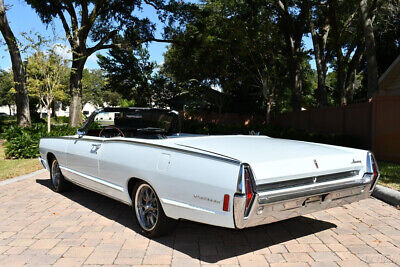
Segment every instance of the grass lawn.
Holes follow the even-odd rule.
[[[3,180],[14,177],[33,172],[42,168],[37,158],[31,159],[19,159],[15,160],[9,159],[5,159],[4,150],[1,140],[0,141],[0,181]]]
[[[378,184],[389,187],[396,190],[400,191],[400,164],[397,164],[388,162],[384,162],[380,161],[382,162],[378,162],[379,169],[381,174],[381,176],[378,182]]]

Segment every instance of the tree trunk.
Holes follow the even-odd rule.
[[[31,125],[31,122],[29,106],[29,101],[26,84],[25,70],[24,67],[16,39],[9,25],[7,18],[3,0],[0,0],[0,29],[5,40],[8,48],[12,63],[13,77],[15,84],[16,96],[17,118],[17,123],[19,126],[26,127]]]
[[[328,96],[326,88],[326,70],[324,71],[320,69],[319,71],[318,68],[319,68],[317,65],[317,80],[318,84],[317,93],[318,106],[327,106],[328,100]]]
[[[71,100],[69,114],[70,124],[73,128],[79,126],[82,122],[82,82],[81,84],[82,78],[83,70],[87,57],[78,59],[77,58],[73,59],[72,70],[70,76],[70,88]]]
[[[267,76],[261,76],[260,78],[262,86],[262,91],[263,95],[266,100],[266,125],[270,125],[271,121],[271,115],[272,107],[274,103],[275,97],[275,84],[269,83],[269,80]]]
[[[311,17],[310,22],[311,33],[313,44],[315,61],[317,70],[317,78],[318,86],[316,94],[317,98],[317,106],[326,106],[328,102],[327,96],[326,83],[326,74],[327,70],[326,61],[325,51],[329,30],[329,26],[324,26],[324,33],[322,36],[317,33],[313,22]],[[321,47],[320,45],[321,42]]]
[[[51,109],[49,104],[46,108],[47,110],[47,132],[50,133],[51,129]]]
[[[10,104],[8,105],[9,111],[9,115],[12,116],[12,109]]]
[[[52,117],[57,118],[56,109],[56,103],[53,99],[51,106],[52,112]]]
[[[339,94],[339,101],[341,106],[343,106],[347,105],[347,99],[345,79],[344,64],[338,61],[337,78],[337,91]]]
[[[371,18],[368,15],[368,5],[367,0],[360,0],[360,6],[362,22],[365,40],[367,67],[367,78],[368,98],[371,98],[373,94],[378,88],[378,70],[376,54],[375,40]]]
[[[294,111],[300,111],[302,108],[302,93],[301,95],[302,89],[301,68],[301,67],[298,61],[292,57],[292,58],[289,69],[290,71],[290,77],[292,92],[291,101],[292,107]]]
[[[266,125],[270,125],[271,123],[271,113],[273,102],[272,98],[269,98],[267,101],[266,117]]]

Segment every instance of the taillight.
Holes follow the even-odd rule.
[[[371,152],[370,157],[371,157],[371,161],[373,176],[371,186],[371,191],[374,188],[375,184],[376,183],[379,176],[379,169],[375,158],[373,154]]]
[[[245,167],[244,172],[245,187],[246,203],[246,212],[249,207],[251,203],[253,197],[253,193],[251,181],[249,170],[246,168]]]

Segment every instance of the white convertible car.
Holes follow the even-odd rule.
[[[335,146],[248,135],[203,136],[179,133],[179,113],[170,110],[137,108],[104,108],[93,113],[76,135],[54,138],[42,138],[40,142],[40,163],[49,171],[54,190],[60,192],[66,189],[71,182],[132,206],[135,214],[134,219],[144,235],[151,237],[167,233],[176,219],[184,219],[219,226],[238,229],[270,223],[313,212],[354,202],[369,197],[379,177],[378,166],[371,152]]]

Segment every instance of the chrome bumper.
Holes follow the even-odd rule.
[[[271,198],[267,198],[267,193],[256,193],[251,207],[248,216],[244,216],[245,213],[246,199],[245,195],[237,194],[234,197],[234,219],[236,228],[242,229],[243,228],[256,226],[266,224],[291,218],[334,207],[340,206],[361,200],[369,197],[371,193],[371,183],[359,183],[338,187],[318,188],[300,192],[302,191],[292,192],[294,194],[280,195],[281,200],[275,196]]]
[[[39,155],[38,159],[44,169],[49,170],[48,166],[47,165],[47,161],[45,160],[40,156]]]

